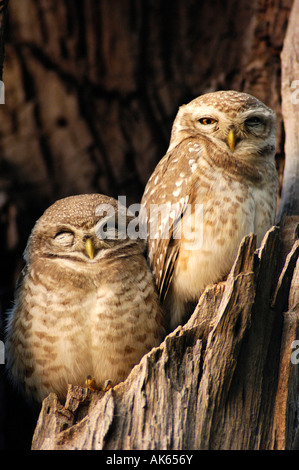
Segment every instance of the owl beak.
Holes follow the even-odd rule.
[[[227,137],[227,143],[231,151],[233,152],[235,148],[236,141],[236,137],[235,133],[233,129],[231,129]]]
[[[86,242],[85,243],[85,250],[90,259],[93,259],[94,257],[95,251],[95,247],[93,242],[91,238],[87,238]]]

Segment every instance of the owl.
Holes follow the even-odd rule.
[[[129,238],[126,228],[130,218],[125,209],[113,199],[99,194],[89,194],[64,198],[51,205],[36,223],[29,238],[24,256],[26,264],[16,291],[14,306],[9,316],[6,343],[7,364],[11,375],[15,382],[19,383],[27,395],[40,402],[51,392],[55,392],[61,400],[65,399],[68,384],[84,386],[88,375],[93,378],[91,382],[101,389],[108,380],[114,385],[124,380],[143,355],[160,343],[164,335],[163,316],[152,274],[148,266],[145,255],[145,240]]]
[[[230,270],[235,259],[240,242],[245,235],[255,232],[259,244],[267,230],[274,224],[278,181],[275,163],[275,132],[276,120],[275,113],[259,100],[248,94],[235,91],[220,91],[205,94],[180,107],[172,128],[170,144],[166,154],[157,165],[145,188],[141,203],[140,221],[146,227],[148,242],[148,259],[155,278],[160,297],[165,307],[171,329],[184,322],[193,309],[205,287],[223,280]]]

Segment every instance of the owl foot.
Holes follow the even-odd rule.
[[[113,384],[111,380],[106,380],[102,389],[101,388],[97,386],[96,380],[90,375],[89,374],[86,378],[85,384],[88,389],[92,391],[96,391],[101,390],[104,392],[106,392],[112,388],[113,388]]]
[[[95,379],[90,375],[89,374],[86,378],[85,384],[87,388],[93,391],[97,391],[99,388],[96,383]]]
[[[104,385],[103,391],[106,392],[112,388],[113,388],[113,384],[111,380],[106,380],[106,381]]]

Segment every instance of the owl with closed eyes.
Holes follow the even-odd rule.
[[[275,163],[275,132],[276,120],[275,113],[258,99],[248,94],[231,90],[207,93],[180,107],[172,128],[170,144],[165,156],[159,162],[147,184],[142,199],[142,208],[140,218],[147,230],[148,248],[148,260],[155,278],[160,297],[168,314],[171,329],[182,323],[191,312],[206,286],[219,282],[227,276],[233,264],[242,238],[250,233],[256,233],[258,246],[267,230],[274,224],[275,218],[278,181]]]
[[[66,395],[68,384],[85,386],[86,378],[91,375],[93,385],[103,389],[108,379],[114,385],[124,380],[141,357],[162,341],[164,333],[163,317],[153,278],[145,259],[145,240],[129,238],[126,228],[130,220],[115,200],[98,194],[89,194],[69,197],[57,201],[45,211],[32,230],[25,252],[25,266],[15,296],[15,302],[8,321],[6,343],[7,366],[14,381],[20,385],[27,395],[40,402],[51,392],[55,392],[62,401]]]

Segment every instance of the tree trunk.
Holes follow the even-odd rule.
[[[293,215],[299,215],[299,118],[299,41],[299,30],[298,26],[299,14],[299,2],[295,0],[292,11],[282,53],[282,111],[285,129],[286,138],[285,145],[285,161],[281,204],[279,210],[279,218],[284,212]]]
[[[202,2],[176,0],[164,1],[90,0],[85,2],[61,0],[11,2],[4,74],[6,89],[6,106],[0,106],[0,239],[2,312],[11,305],[13,287],[21,265],[21,255],[34,222],[55,199],[72,194],[100,192],[113,196],[126,195],[128,204],[139,201],[146,181],[167,148],[172,121],[180,105],[205,92],[220,89],[234,89],[252,93],[276,111],[278,118],[277,141],[277,164],[281,181],[284,163],[284,118],[286,137],[285,177],[283,181],[283,209],[289,216],[298,214],[297,186],[289,176],[298,165],[298,152],[290,152],[290,139],[296,140],[293,126],[296,106],[288,111],[285,105],[289,89],[283,88],[283,120],[281,111],[280,56],[286,29],[289,24],[282,60],[294,65],[283,65],[283,79],[287,84],[289,71],[297,74],[295,61],[290,59],[293,29],[296,22],[298,0],[259,0]],[[68,398],[63,406],[53,394],[44,401],[32,443],[33,448],[175,449],[198,448],[290,448],[297,445],[296,427],[297,367],[290,362],[291,345],[297,334],[298,300],[298,247],[295,242],[297,219],[281,217],[281,229],[273,228],[268,234],[261,250],[256,251],[254,237],[249,235],[241,245],[238,257],[227,281],[206,290],[189,322],[169,335],[160,347],[145,356],[126,381],[104,395],[70,386]],[[8,399],[6,426],[10,435],[8,447],[15,448],[24,444],[17,441],[16,422],[23,425],[31,411],[24,416],[25,405],[6,383]]]
[[[299,75],[299,36],[298,32],[299,10],[299,0],[294,1],[282,53],[282,110],[286,135],[285,148],[285,163],[281,201],[277,220],[281,219],[286,233],[293,228],[293,222],[299,219],[299,126],[298,122],[299,112],[299,83],[297,79]],[[299,449],[299,438],[298,417],[299,391],[298,358],[294,364],[290,359],[290,351],[299,337],[299,259],[294,272],[288,299],[284,296],[285,308],[281,348],[279,380],[273,431],[275,437],[274,444],[274,449],[287,449],[294,448]],[[299,238],[298,224],[295,236]],[[285,249],[286,253],[291,248],[290,244]]]
[[[2,0],[0,3],[0,79],[2,82],[3,78],[3,67],[5,55],[5,38],[7,22],[8,4],[9,0]]]

